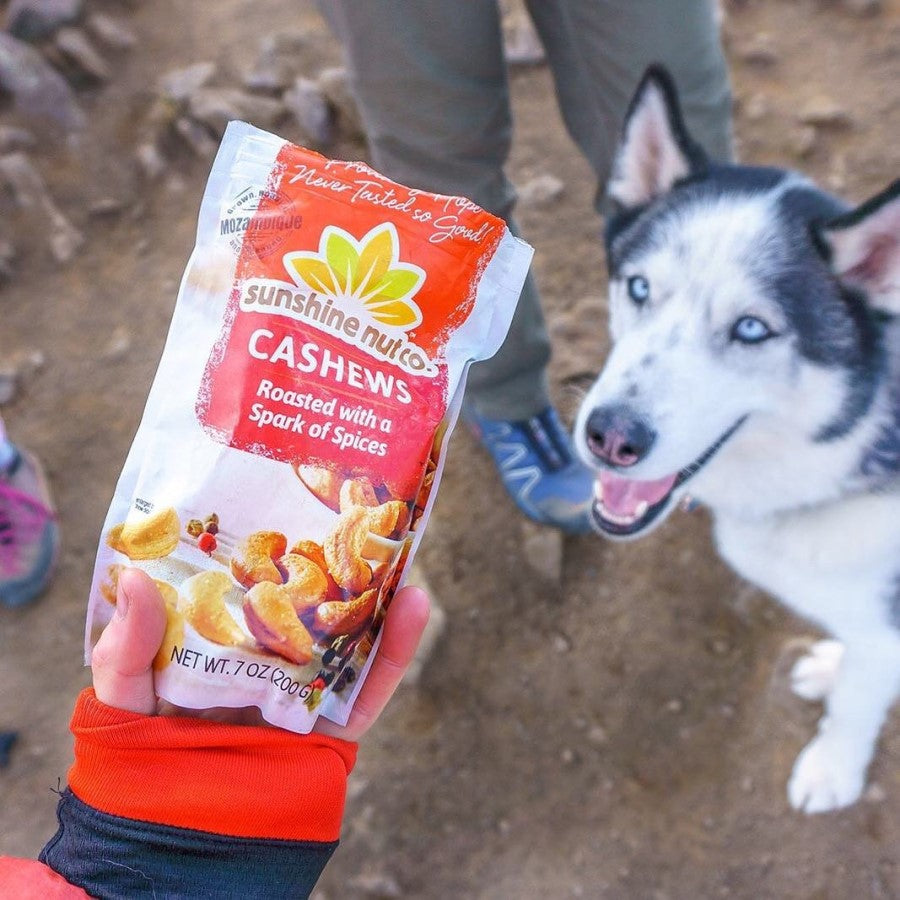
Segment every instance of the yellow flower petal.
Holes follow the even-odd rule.
[[[394,250],[393,231],[389,228],[383,228],[375,234],[363,245],[359,258],[356,279],[352,286],[352,292],[364,294],[371,292],[387,273],[393,258]]]
[[[366,304],[372,317],[378,321],[388,325],[399,327],[408,327],[418,324],[421,318],[417,309],[412,305],[402,300],[383,299],[371,301]]]
[[[333,231],[328,235],[325,250],[325,256],[332,273],[333,277],[341,292],[345,293],[351,289],[356,277],[359,260],[359,256],[354,246],[343,234]]]
[[[333,295],[337,293],[337,287],[330,268],[326,263],[319,259],[305,258],[295,258],[290,260],[290,264],[302,280],[313,290],[321,293]]]
[[[379,285],[374,299],[385,297],[392,299],[400,299],[409,295],[418,287],[421,277],[418,273],[401,269],[392,269],[387,272]]]

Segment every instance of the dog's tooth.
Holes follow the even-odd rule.
[[[638,519],[642,518],[645,515],[649,508],[649,503],[645,500],[641,500],[638,504],[635,510],[635,517]]]
[[[593,495],[596,500],[601,501],[603,498],[603,487],[602,483],[599,479],[595,479],[593,487]]]

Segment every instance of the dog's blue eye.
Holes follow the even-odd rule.
[[[628,278],[627,284],[627,288],[629,296],[636,304],[641,305],[649,299],[650,293],[650,286],[648,280],[642,276],[636,275]]]
[[[754,344],[759,343],[773,336],[774,333],[764,321],[758,318],[751,316],[744,316],[737,320],[732,327],[731,334],[732,339],[748,344]]]

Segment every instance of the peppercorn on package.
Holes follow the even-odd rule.
[[[404,188],[361,163],[330,160],[239,122],[227,128],[202,200],[196,245],[185,272],[160,365],[102,532],[87,618],[86,656],[114,611],[118,574],[124,566],[139,566],[156,580],[168,607],[168,628],[154,666],[158,696],[184,708],[258,706],[268,722],[307,733],[319,715],[345,724],[376,647],[382,618],[413,557],[435,495],[444,448],[461,400],[467,365],[496,352],[507,332],[532,253],[494,217],[465,199]]]

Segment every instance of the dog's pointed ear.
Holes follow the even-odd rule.
[[[813,238],[838,278],[844,283],[864,290],[872,306],[893,315],[900,315],[900,178],[882,192],[846,214],[823,224],[813,225]]]
[[[684,124],[677,93],[673,80],[665,68],[659,65],[651,65],[645,73],[630,104],[617,150],[607,191],[609,197],[618,209],[623,210],[640,206],[669,191],[677,181],[703,169],[709,163],[703,149],[690,137]]]

